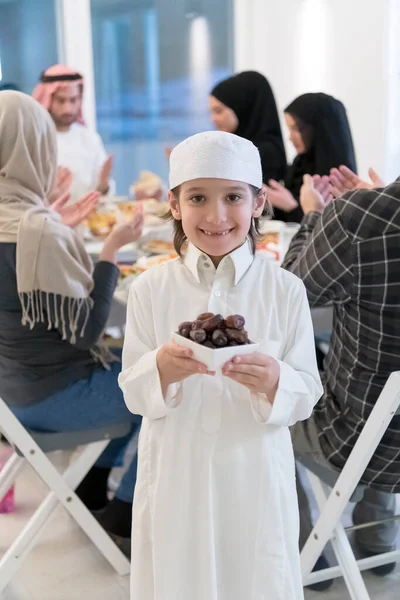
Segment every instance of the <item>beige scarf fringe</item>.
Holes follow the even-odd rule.
[[[71,336],[69,342],[76,345],[77,335],[83,338],[93,304],[93,299],[89,297],[76,299],[74,298],[67,298],[51,293],[44,293],[38,290],[27,293],[20,293],[19,296],[22,308],[22,323],[24,326],[28,325],[32,331],[36,324],[42,323],[47,325],[48,330],[55,328],[62,331],[62,339],[67,340],[70,331]],[[102,365],[106,370],[110,370],[109,363],[119,360],[107,347],[97,343],[90,351],[94,360]],[[85,309],[86,317],[78,333],[78,325],[81,315],[83,309]],[[67,303],[68,320],[65,319],[65,312],[64,308]],[[54,313],[54,320],[50,317]]]

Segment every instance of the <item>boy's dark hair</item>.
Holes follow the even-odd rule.
[[[170,209],[163,218],[166,220],[173,222],[173,228],[174,232],[173,241],[174,247],[179,256],[182,257],[182,246],[186,243],[187,239],[183,229],[181,220],[177,220],[173,216]],[[267,201],[262,214],[259,218],[252,218],[250,228],[248,234],[249,241],[252,249],[253,254],[255,255],[257,239],[261,236],[260,225],[260,217],[273,216],[273,208]],[[259,196],[262,190],[254,186],[250,185],[249,186],[255,198]],[[180,186],[178,186],[171,191],[177,200],[179,198],[180,190]]]

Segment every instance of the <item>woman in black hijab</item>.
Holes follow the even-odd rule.
[[[341,101],[323,93],[309,93],[299,97],[288,106],[285,111],[285,118],[290,134],[290,139],[297,151],[297,155],[292,165],[288,170],[285,179],[285,187],[275,181],[269,182],[269,198],[274,207],[275,218],[284,221],[300,222],[303,215],[299,202],[300,190],[305,174],[316,175],[329,175],[331,169],[343,165],[356,172],[356,161],[350,128],[345,108]]]
[[[240,73],[221,82],[212,90],[210,98],[210,108],[212,120],[217,129],[238,135],[253,142],[258,148],[260,153],[263,171],[263,180],[266,184],[271,178],[279,180],[284,178],[287,166],[284,146],[278,114],[273,92],[266,78],[259,73],[250,71]]]

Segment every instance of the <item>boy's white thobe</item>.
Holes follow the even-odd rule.
[[[140,276],[131,288],[120,382],[129,410],[144,416],[139,445],[139,464],[133,515],[131,600],[301,600],[303,596],[298,547],[299,519],[295,480],[295,468],[289,426],[308,417],[322,392],[315,356],[313,330],[305,288],[298,278],[261,257],[254,257],[247,243],[222,260],[217,270],[207,256],[190,244],[185,260],[171,261]],[[260,351],[277,359],[280,366],[279,388],[272,407],[263,394],[252,395],[247,388],[219,374],[215,377],[196,375],[169,387],[167,398],[163,398],[156,362],[157,351],[177,329],[180,322],[194,319],[202,312],[244,315],[250,338],[260,344]]]

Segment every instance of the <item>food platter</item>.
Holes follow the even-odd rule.
[[[126,279],[127,277],[139,275],[147,270],[152,267],[161,265],[170,260],[177,258],[179,256],[174,252],[167,254],[161,254],[156,256],[150,257],[142,257],[137,260],[134,264],[130,265],[122,264],[118,265],[121,275],[121,279]]]
[[[166,222],[163,216],[168,212],[168,204],[152,199],[147,199],[141,202],[135,201],[131,201],[125,197],[107,198],[88,216],[84,225],[86,229],[85,234],[86,239],[91,240],[104,240],[107,236],[117,224],[121,224],[132,218],[138,212],[143,210],[144,218],[144,226],[152,228],[162,227]]]
[[[154,239],[154,238],[146,241],[141,244],[140,247],[142,251],[150,255],[162,255],[169,254],[175,252],[174,246],[172,241],[165,240],[161,239]]]
[[[176,258],[178,255],[174,252],[167,254],[148,257],[142,256],[137,261],[132,264],[118,264],[120,275],[119,281],[114,296],[120,303],[126,304],[128,299],[129,289],[134,279],[152,267],[158,266]]]
[[[298,223],[286,223],[278,221],[268,220],[264,220],[261,227],[261,236],[257,243],[257,253],[264,256],[280,265],[283,261],[285,255],[289,247],[291,241],[293,237],[297,232],[300,226]]]

